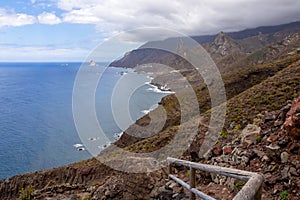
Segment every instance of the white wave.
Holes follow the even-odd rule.
[[[75,144],[73,145],[75,148],[79,148],[85,146],[82,144]]]
[[[103,148],[106,148],[110,146],[111,144],[111,142],[107,142],[107,143],[103,145]]]
[[[85,149],[84,145],[82,144],[74,144],[73,146],[79,151],[84,151]]]
[[[108,142],[103,145],[98,146],[99,149],[103,150],[109,147],[112,143],[110,142]]]
[[[154,85],[152,85],[150,81],[148,81],[144,83],[146,84],[144,85],[147,85],[151,87],[154,87]]]
[[[151,75],[148,75],[145,77],[149,79],[152,80],[154,79]]]
[[[125,71],[121,72],[120,73],[121,76],[128,74],[128,72],[123,72]]]
[[[158,104],[156,104],[152,105],[148,110],[142,110],[141,112],[145,114],[147,114],[154,110],[158,107]]]
[[[145,85],[149,85],[152,86],[151,82],[154,78],[149,75],[145,78],[147,78],[149,80],[145,82]]]
[[[122,137],[123,132],[119,132],[121,133],[114,133],[113,137],[116,142],[119,138],[120,140],[121,135]]]
[[[148,88],[147,91],[151,91],[154,92],[159,93],[162,91],[160,90],[159,89],[157,86],[152,86],[154,85],[148,84],[151,85],[151,88]]]
[[[173,94],[174,92],[173,91],[169,91],[169,88],[165,87],[167,86],[162,86],[162,87],[164,90],[159,89],[157,86],[151,84],[147,84],[151,86],[151,88],[148,88],[147,91],[151,91],[157,93],[158,93]]]
[[[144,114],[148,114],[151,110],[150,109],[148,110],[142,110],[141,112]]]

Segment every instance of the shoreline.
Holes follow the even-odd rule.
[[[157,108],[164,97],[168,96],[175,93],[165,86],[152,82],[154,79],[154,77],[152,77],[153,73],[146,72],[140,69],[136,70],[132,68],[124,67],[120,67],[110,66],[110,65],[107,67],[111,68],[124,69],[127,71],[123,71],[119,72],[119,75],[123,76],[129,73],[146,74],[147,79],[150,79],[144,83],[144,86],[147,85],[151,87],[146,90],[151,91],[158,94],[167,94],[164,96],[157,102],[148,109],[140,111],[143,115],[137,119],[132,124],[128,125],[128,128],[133,125],[139,120],[143,118],[149,114],[149,113]],[[113,135],[114,140],[104,144],[105,145],[99,146],[98,147],[100,150],[99,155],[100,153],[111,145],[119,141],[126,130],[123,131],[114,133],[114,137]]]
[[[165,94],[162,98],[161,98],[153,105],[147,109],[143,110],[141,110],[142,116],[140,117],[131,124],[129,126],[133,125],[136,121],[146,116],[158,106],[160,101],[164,98],[164,96],[168,96],[170,93],[170,91],[164,91],[163,88],[152,82],[151,74],[146,73],[150,76],[146,78],[149,80],[144,82],[146,83],[143,84],[148,86],[149,91],[160,94]],[[61,165],[56,165],[48,167],[44,167],[39,169],[30,170],[20,173],[13,174],[10,176],[5,177],[0,180],[5,180],[15,176],[24,174],[33,173],[40,171],[50,170],[56,168],[57,168],[69,165],[75,163],[83,161],[94,158],[94,156],[91,156],[91,157],[78,160],[64,163]],[[99,153],[110,145],[120,140],[124,132],[124,131],[116,133],[113,133],[113,140],[98,147],[100,151],[99,152]],[[81,140],[76,141],[78,142],[73,143],[71,148],[74,148],[75,154],[84,152],[88,152],[86,147]],[[130,68],[123,68],[119,71],[127,71],[129,73],[141,73],[136,71],[135,71]],[[89,138],[86,140],[92,141],[97,140],[100,138]],[[126,72],[121,74],[119,75],[126,75]],[[118,67],[114,67],[112,68],[117,68],[121,69]]]

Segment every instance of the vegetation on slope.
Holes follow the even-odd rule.
[[[298,58],[297,60],[291,59],[286,59],[292,62],[288,67],[277,73],[274,76],[267,79],[260,84],[256,85],[249,89],[243,92],[231,99],[227,102],[228,110],[226,120],[227,118],[227,126],[231,122],[235,122],[236,124],[240,124],[242,128],[248,123],[252,122],[256,115],[265,110],[270,110],[268,111],[276,110],[280,108],[285,105],[287,101],[295,98],[299,95],[300,89],[300,63]],[[282,62],[275,62],[275,66],[276,65]]]
[[[262,65],[254,66],[246,70],[239,72],[237,71],[230,76],[224,78],[225,87],[228,99],[225,129],[233,122],[237,127],[242,128],[253,120],[257,114],[265,110],[275,110],[283,106],[286,102],[288,100],[295,98],[300,91],[300,69],[299,64],[300,56],[299,55]],[[167,112],[167,126],[158,135],[145,139],[136,138],[127,134],[123,135],[125,137],[116,143],[122,147],[127,146],[127,149],[134,152],[150,152],[165,146],[172,138],[180,124],[180,107],[174,95],[169,95],[162,100],[161,105],[163,105]],[[203,84],[195,87],[198,98],[201,111],[209,111],[205,114],[209,115],[210,105],[210,100],[207,88]],[[149,115],[147,115],[136,122],[140,125],[147,125],[150,120]]]
[[[220,60],[228,63],[219,67],[221,72],[227,72],[222,74],[226,90],[227,100],[227,106],[226,123],[224,129],[218,142],[232,138],[226,130],[233,125],[238,134],[243,127],[250,123],[259,115],[265,111],[277,110],[287,103],[286,101],[294,98],[300,94],[300,55],[295,46],[282,44],[284,47],[282,51],[275,46],[269,46],[272,48],[263,48],[249,55],[242,54],[238,52],[233,52]],[[40,172],[16,176],[10,179],[4,181],[0,181],[0,192],[4,195],[3,199],[8,199],[17,198],[19,195],[26,198],[28,192],[24,192],[27,186],[32,185],[36,190],[31,194],[42,197],[55,194],[70,196],[70,194],[87,193],[97,199],[107,196],[112,199],[141,199],[151,192],[150,196],[154,198],[156,193],[152,193],[164,180],[163,170],[157,172],[144,175],[138,174],[133,175],[112,170],[95,159],[91,159],[56,169]],[[180,105],[175,95],[170,95],[162,99],[159,105],[163,106],[167,113],[167,120],[161,131],[157,134],[144,139],[132,136],[126,133],[132,133],[136,130],[133,126],[129,128],[115,144],[129,151],[138,153],[155,151],[166,145],[171,141],[178,130],[181,118]],[[191,120],[186,122],[187,124],[199,122],[195,119],[201,119],[204,124],[208,121],[211,110],[209,93],[206,86],[195,70],[191,70],[187,63],[176,57],[163,57],[158,56],[156,61],[160,61],[177,69],[188,79],[196,92],[202,116],[193,116],[194,112],[191,112]],[[188,159],[193,159],[193,153],[198,152],[208,127],[199,125],[198,133],[189,149],[184,156]],[[151,122],[148,114],[137,121],[136,124],[145,127]],[[149,51],[149,54],[141,56],[151,57],[156,56],[156,52]],[[293,48],[293,54],[287,54],[291,49],[289,48]],[[280,198],[285,198],[286,194],[283,192]],[[263,138],[257,138],[257,142],[263,141]],[[147,62],[146,57],[140,62]],[[261,60],[265,61],[262,64],[258,64]],[[229,62],[234,62],[228,66]],[[271,171],[277,170],[272,168]]]

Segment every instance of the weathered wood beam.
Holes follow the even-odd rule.
[[[190,161],[181,160],[173,158],[166,158],[169,163],[169,170],[172,163],[177,165],[181,165],[190,167],[190,185],[184,182],[180,179],[170,174],[169,173],[169,178],[170,178],[177,182],[181,185],[186,188],[190,191],[190,199],[192,200],[196,199],[194,194],[205,200],[213,200],[215,199],[203,193],[195,188],[195,169],[203,171],[222,175],[242,180],[247,181],[247,182],[234,198],[233,200],[261,200],[262,192],[262,185],[264,181],[264,177],[257,173],[235,169],[216,166],[190,162]]]
[[[216,200],[216,199],[200,191],[195,188],[191,188],[189,184],[186,183],[180,179],[173,175],[169,175],[169,178],[172,179],[181,185],[185,188],[191,191],[199,197],[203,199],[204,200]]]
[[[261,199],[262,187],[264,180],[263,176],[259,174],[255,174],[257,175],[252,176],[248,181],[238,193],[233,199],[234,200],[251,200],[256,199],[254,200],[259,200]]]
[[[235,169],[222,167],[218,166],[204,164],[189,162],[191,161],[186,161],[168,157],[167,160],[170,163],[179,164],[177,165],[182,165],[194,168],[194,169],[198,169],[202,171],[218,174],[230,177],[235,178],[246,181],[250,179],[256,173]]]

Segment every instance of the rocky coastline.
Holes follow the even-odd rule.
[[[227,102],[226,119],[224,127],[209,152],[204,155],[199,155],[200,146],[206,144],[204,139],[207,133],[210,117],[212,110],[210,103],[209,91],[204,83],[190,66],[185,66],[186,63],[173,57],[169,57],[164,60],[165,64],[172,66],[187,78],[195,91],[201,112],[200,116],[191,111],[191,119],[183,123],[193,124],[199,119],[201,122],[191,144],[179,159],[208,164],[229,167],[261,173],[265,179],[263,186],[263,199],[295,200],[300,198],[300,141],[300,52],[296,49],[300,47],[300,33],[291,29],[266,35],[259,35],[239,40],[235,40],[220,32],[214,42],[205,45],[221,72],[226,90]],[[0,181],[0,195],[2,200],[19,199],[43,199],[47,200],[62,199],[69,200],[98,199],[102,200],[115,199],[142,199],[151,200],[158,199],[177,200],[189,198],[189,193],[176,183],[167,179],[167,167],[152,172],[138,173],[130,173],[114,170],[94,158],[65,166],[53,169],[19,175]],[[159,104],[166,110],[166,121],[161,131],[154,136],[149,129],[149,137],[141,138],[133,136],[136,130],[133,125],[126,130],[119,140],[113,144],[129,152],[138,153],[153,152],[163,147],[173,139],[180,125],[181,116],[179,103],[175,95],[171,94],[163,98]],[[196,184],[198,189],[218,199],[231,199],[246,183],[232,179],[201,172],[197,172]],[[189,169],[182,167],[176,167],[174,173],[184,181],[188,181]],[[151,122],[150,113],[136,121],[136,125],[146,126]],[[129,163],[132,166],[140,166],[140,161],[132,158]],[[134,64],[137,59],[126,57],[121,60]],[[152,83],[159,87],[165,86],[158,81],[154,78]],[[150,52],[143,62],[155,55],[158,52]],[[133,51],[136,56],[145,55],[146,52]],[[159,119],[153,124],[160,124]]]

